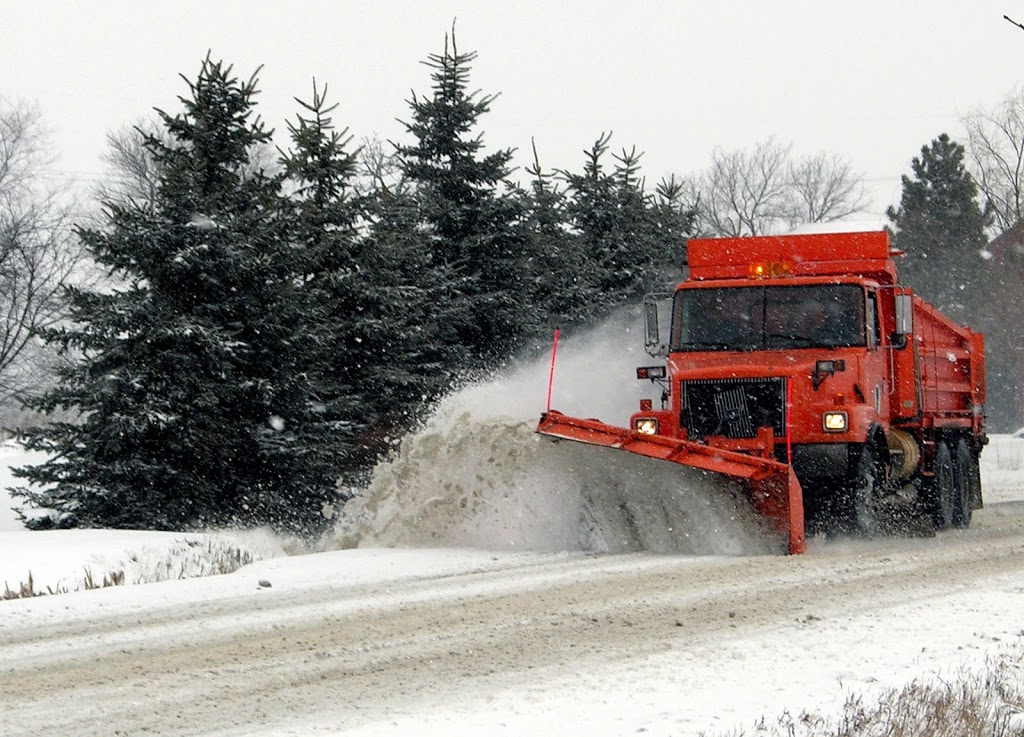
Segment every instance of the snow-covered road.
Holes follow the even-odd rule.
[[[350,505],[359,523],[339,530],[328,552],[263,559],[228,575],[0,601],[0,736],[65,735],[317,735],[402,736],[556,735],[560,737],[752,733],[755,720],[805,711],[835,716],[848,695],[870,697],[884,689],[983,666],[987,658],[1024,653],[1024,440],[997,437],[981,458],[986,507],[976,512],[971,528],[929,537],[847,541],[810,540],[806,556],[772,555],[753,538],[731,497],[653,473],[630,478],[631,493],[667,495],[684,504],[679,519],[637,509],[624,527],[613,524],[619,500],[604,500],[606,538],[580,534],[580,500],[615,478],[611,467],[585,454],[581,478],[566,473],[567,457],[532,435],[537,411],[530,401],[547,382],[547,366],[534,366],[522,376],[461,391],[420,434],[404,439],[396,462],[381,465],[365,497]],[[85,531],[26,533],[0,514],[0,579],[18,583],[29,569],[49,581],[80,581],[85,563],[98,572],[116,564],[136,573],[158,548],[182,547],[181,535]],[[584,378],[560,391],[559,409],[605,418],[626,417],[637,398],[622,391],[617,378],[633,369],[593,373],[589,353],[567,351],[559,369]],[[587,350],[605,356],[615,352],[596,341]]]
[[[920,676],[975,662],[1024,636],[1024,502],[1004,500],[977,513],[974,528],[928,538],[838,543],[814,542],[807,556],[699,557],[652,555],[515,554],[474,551],[353,550],[261,562],[229,576],[6,602],[0,632],[0,725],[4,735],[373,734],[690,734],[750,725],[761,713],[771,717],[785,710],[834,708],[847,692],[900,685]]]

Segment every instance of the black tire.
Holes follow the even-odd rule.
[[[870,444],[865,444],[860,453],[856,467],[855,474],[850,481],[848,489],[848,497],[850,505],[850,521],[854,533],[865,537],[873,537],[879,533],[883,527],[882,506],[882,495],[883,489],[881,472],[876,454]]]
[[[936,445],[934,462],[933,467],[934,475],[926,486],[926,502],[935,529],[940,530],[949,528],[953,523],[954,493],[954,470],[949,446],[944,442],[940,441]]]
[[[972,452],[972,471],[970,476],[971,490],[971,509],[976,510],[984,508],[980,467],[980,450]]]
[[[977,475],[977,461],[966,440],[961,439],[956,443],[953,456],[954,480],[952,518],[952,526],[961,529],[969,527],[972,518],[974,489],[974,480]]]

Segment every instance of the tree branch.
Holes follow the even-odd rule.
[[[1008,16],[1004,14],[1004,19],[1014,25],[1023,30],[1024,30],[1024,24],[1018,23],[1020,22],[1015,21]]]

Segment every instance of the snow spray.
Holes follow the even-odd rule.
[[[635,379],[635,367],[646,360],[638,312],[629,310],[590,332],[564,339],[559,357],[560,389],[551,396],[555,349],[550,364],[543,358],[488,381],[464,388],[444,399],[422,429],[402,439],[396,457],[377,466],[367,488],[344,507],[340,521],[325,547],[459,547],[535,551],[656,552],[710,554],[744,554],[768,552],[772,536],[763,534],[760,520],[727,480],[618,451],[547,439],[534,433],[547,387],[547,404],[567,413],[624,425],[640,400],[650,395],[652,384]]]

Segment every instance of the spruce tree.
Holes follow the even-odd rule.
[[[474,363],[467,347],[453,337],[453,326],[466,325],[466,298],[461,289],[466,282],[453,266],[439,261],[432,250],[430,235],[423,231],[419,203],[411,192],[378,190],[369,205],[370,225],[359,255],[360,268],[371,277],[378,298],[365,324],[361,344],[368,362],[363,373],[372,427],[366,439],[380,453],[417,424],[439,398],[464,378],[464,371]]]
[[[556,327],[567,328],[586,323],[591,314],[589,300],[593,296],[583,276],[587,259],[582,249],[583,242],[568,226],[568,200],[565,189],[556,172],[545,171],[541,166],[535,145],[534,162],[526,171],[531,177],[529,190],[523,192],[522,196],[526,206],[525,231],[534,244],[528,250],[533,256],[529,265],[530,301],[548,321],[544,335],[535,336],[545,341],[550,338],[550,328]]]
[[[325,413],[344,424],[332,440],[343,445],[345,458],[338,467],[347,485],[358,484],[378,458],[388,453],[393,441],[405,434],[453,380],[452,367],[466,363],[464,353],[454,353],[444,340],[451,295],[445,292],[445,275],[432,267],[430,250],[419,228],[414,203],[401,192],[395,193],[380,185],[360,194],[355,187],[360,152],[349,151],[350,137],[335,128],[330,115],[338,107],[326,103],[326,90],[314,89],[312,102],[297,101],[305,111],[289,127],[293,146],[281,159],[291,187],[292,232],[306,267],[301,283],[316,340],[317,359],[309,370],[324,399]]]
[[[462,303],[454,313],[459,318],[451,324],[452,341],[466,348],[480,367],[511,355],[524,334],[534,333],[534,324],[540,317],[527,302],[529,254],[525,250],[528,242],[522,231],[523,205],[508,181],[513,150],[504,148],[484,156],[482,135],[474,133],[481,117],[488,112],[496,95],[479,96],[468,89],[471,66],[477,54],[458,52],[454,32],[445,38],[444,52],[430,55],[425,64],[432,69],[432,95],[422,98],[414,94],[409,103],[413,118],[404,126],[417,142],[397,147],[405,176],[414,187],[421,218],[428,231],[434,268],[445,270],[455,277],[453,298]]]
[[[674,182],[661,182],[653,196],[645,190],[645,181],[640,175],[639,156],[634,148],[612,156],[614,163],[609,170],[606,164],[610,134],[602,134],[588,152],[582,173],[561,172],[568,189],[567,213],[586,257],[579,279],[588,286],[591,304],[596,314],[602,314],[624,303],[636,302],[648,290],[678,279],[685,259],[685,239],[694,227],[695,212],[681,204],[681,187]]]
[[[329,440],[339,459],[338,472],[351,474],[363,461],[353,439],[365,428],[365,401],[359,376],[365,375],[366,363],[361,336],[376,299],[372,284],[356,260],[363,203],[353,188],[358,166],[358,152],[348,150],[351,140],[346,129],[336,130],[331,115],[337,107],[326,102],[326,85],[321,91],[314,80],[312,101],[295,100],[303,110],[288,127],[292,144],[288,152],[282,152],[281,162],[289,188],[288,199],[290,236],[295,243],[300,293],[311,339],[308,375],[321,397],[323,416],[336,427]]]
[[[977,204],[978,187],[964,165],[964,148],[944,133],[921,149],[920,155],[912,160],[913,177],[902,176],[902,193],[899,208],[888,207],[887,214],[895,229],[894,243],[907,254],[901,269],[905,281],[922,293],[925,298],[956,317],[963,317],[968,310],[964,300],[970,296],[970,286],[980,266],[980,254],[988,244],[985,232],[992,218]]]
[[[32,405],[43,412],[73,411],[78,420],[56,422],[23,435],[25,447],[50,453],[49,462],[16,471],[34,487],[18,491],[31,505],[56,511],[43,525],[183,530],[226,525],[268,525],[293,532],[313,534],[325,524],[323,508],[335,499],[330,421],[308,377],[310,335],[305,322],[305,302],[297,295],[299,273],[281,199],[281,181],[251,166],[250,153],[270,139],[255,113],[256,77],[240,82],[225,65],[206,59],[177,116],[157,111],[170,140],[149,134],[144,141],[160,171],[156,198],[142,209],[129,203],[106,204],[104,226],[79,232],[92,257],[109,270],[113,287],[106,291],[72,290],[73,323],[43,335],[72,357],[57,387]]]

